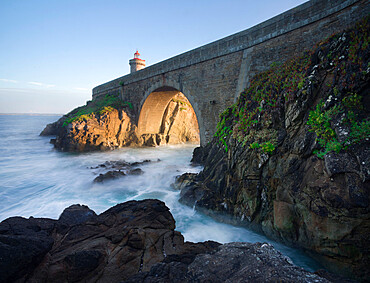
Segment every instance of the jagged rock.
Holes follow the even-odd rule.
[[[186,173],[182,175],[176,177],[176,181],[173,185],[172,183],[172,188],[176,190],[181,190],[186,187],[191,186],[195,184],[193,180],[194,179],[196,178],[197,174],[195,173]]]
[[[227,144],[227,151],[217,136],[205,147],[194,151],[193,161],[204,165],[204,169],[196,176],[189,174],[180,177],[174,187],[181,188],[180,201],[219,219],[252,227],[272,238],[308,250],[319,258],[323,265],[338,273],[362,280],[370,278],[369,266],[370,257],[370,185],[369,139],[363,134],[368,132],[369,106],[369,76],[363,70],[368,64],[368,50],[358,48],[358,54],[364,57],[355,64],[349,60],[348,48],[351,43],[348,34],[334,37],[324,44],[318,45],[318,49],[313,53],[310,66],[305,66],[307,71],[306,75],[294,91],[294,99],[285,99],[286,92],[277,92],[276,103],[271,109],[264,108],[264,101],[258,103],[250,98],[262,87],[256,83],[241,96],[236,106],[225,111],[222,122],[223,127],[229,127],[229,135],[222,142]],[[333,136],[331,147],[319,140],[315,131],[309,131],[310,110],[318,115],[311,122]],[[255,125],[247,125],[248,130],[241,129],[240,125],[243,121],[245,112],[232,115],[233,111],[252,111],[258,107],[254,118]],[[264,142],[276,139],[276,148],[268,152],[250,146],[253,139]],[[347,66],[348,70],[339,74],[340,68],[333,68],[332,58],[342,58],[342,67]],[[264,95],[269,96],[274,83],[266,80],[262,82],[269,89]],[[358,36],[363,33],[354,28],[351,32],[351,36]],[[351,136],[362,136],[350,144]],[[267,74],[261,74],[259,78],[267,78]],[[222,218],[217,216],[222,214],[230,216]],[[356,127],[361,123],[363,130]],[[361,23],[368,28],[368,22]],[[277,133],[273,139],[271,132]],[[316,156],[315,150],[322,152]],[[250,137],[251,143],[245,143]],[[327,121],[324,126],[323,119]]]
[[[8,282],[18,280],[22,282],[70,282],[81,281],[120,282],[140,272],[148,272],[152,266],[172,256],[194,258],[196,254],[210,251],[220,245],[214,242],[197,244],[185,243],[181,234],[175,231],[175,222],[167,207],[159,200],[145,200],[143,201],[132,201],[116,205],[98,216],[86,206],[74,205],[66,209],[58,220],[32,218],[26,219],[19,217],[10,218],[0,223],[0,282]]]
[[[199,142],[199,128],[195,113],[186,97],[181,93],[174,96],[164,110],[162,121],[157,133],[150,133],[138,134],[136,121],[137,113],[129,108],[121,109],[116,109],[111,107],[110,111],[93,113],[88,116],[81,116],[73,122],[67,123],[72,114],[77,114],[80,108],[75,109],[54,123],[47,125],[40,135],[56,135],[56,138],[51,140],[55,148],[64,151],[83,151],[106,150],[130,146],[157,146],[167,144],[175,144],[187,142]],[[94,100],[90,103],[94,104]]]
[[[96,169],[100,168],[111,169],[117,169],[119,170],[130,169],[137,166],[152,162],[151,160],[146,160],[135,162],[130,163],[123,160],[118,160],[120,161],[107,161],[95,167],[91,167],[90,169]],[[158,160],[154,162],[158,162],[160,161],[158,158]]]
[[[306,271],[303,269],[293,265],[290,259],[284,256],[269,244],[265,243],[257,243],[253,244],[247,243],[230,243],[220,246],[213,254],[204,254],[198,255],[195,259],[189,266],[187,276],[190,282],[284,282],[331,282],[324,278]]]
[[[286,282],[340,282],[337,277],[326,272],[320,272],[330,281],[293,265],[289,259],[266,243],[233,243],[222,245],[212,241],[198,243],[184,242],[183,236],[175,230],[175,222],[168,208],[160,200],[144,200],[142,201],[131,201],[119,204],[98,215],[86,206],[80,205],[73,205],[64,210],[58,220],[14,217],[7,219],[0,223],[0,282],[161,282],[268,282],[282,280]]]
[[[160,263],[153,266],[149,272],[141,272],[124,281],[126,283],[143,282],[147,283],[156,282],[171,282],[175,283],[186,282],[293,282],[303,282],[307,283],[312,282],[351,282],[322,270],[315,274],[308,272],[303,269],[293,265],[290,259],[284,256],[269,244],[265,243],[229,243],[216,247],[213,252],[202,252],[187,254],[180,256],[170,256]]]
[[[63,151],[80,151],[103,150],[112,149],[124,146],[137,145],[140,143],[136,131],[136,126],[131,121],[132,114],[128,111],[113,109],[112,111],[94,115],[88,119],[78,120],[63,126],[62,122],[57,120],[58,128],[57,136],[54,142],[55,147]],[[66,116],[62,119],[66,120]]]
[[[55,226],[56,221],[50,219],[34,218],[26,219],[19,217],[13,217],[7,219],[0,223],[0,282],[14,282],[17,278],[26,277],[41,263],[45,256],[51,249],[54,243],[52,232]]]

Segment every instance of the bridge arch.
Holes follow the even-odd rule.
[[[151,86],[145,94],[139,105],[138,133],[144,139],[153,137],[155,135],[159,141],[157,144],[168,143],[179,143],[187,141],[199,143],[202,138],[202,126],[200,112],[197,104],[191,94],[185,94],[183,88],[176,83],[161,84],[157,83]]]

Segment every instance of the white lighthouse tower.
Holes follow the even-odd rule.
[[[130,71],[132,73],[142,69],[145,67],[145,60],[139,58],[140,54],[137,50],[135,54],[134,52],[134,58],[129,60],[130,68],[131,68]]]

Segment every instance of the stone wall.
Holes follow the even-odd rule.
[[[142,106],[149,94],[159,88],[166,86],[172,87],[180,91],[188,98],[194,109],[198,119],[202,146],[208,142],[214,133],[218,119],[218,115],[228,106],[233,103],[239,94],[248,84],[250,78],[257,73],[266,69],[274,62],[282,62],[304,50],[312,48],[315,43],[332,34],[348,27],[361,18],[368,15],[370,11],[369,0],[350,0],[344,1],[312,0],[249,29],[182,54],[148,67],[139,71],[116,79],[96,87],[93,90],[93,98],[110,93],[120,95],[123,100],[133,103],[138,118]]]

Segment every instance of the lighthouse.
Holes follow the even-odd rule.
[[[145,60],[139,58],[140,54],[137,50],[134,54],[134,58],[129,60],[130,68],[130,73],[132,73],[142,69],[145,67]]]

